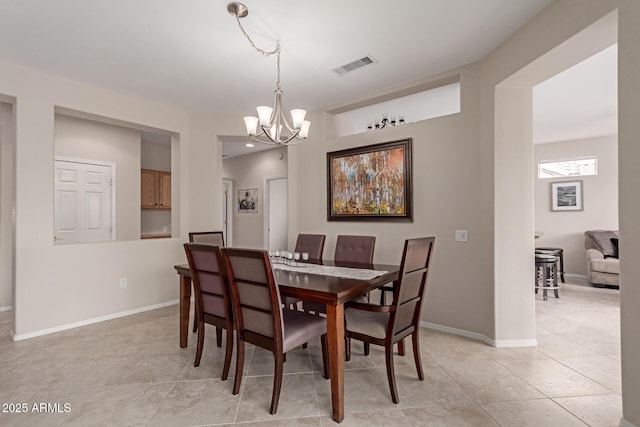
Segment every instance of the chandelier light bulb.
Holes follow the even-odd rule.
[[[308,136],[310,125],[311,124],[310,121],[306,120],[304,120],[299,133],[298,136],[302,139],[306,139]]]
[[[247,134],[251,136],[255,136],[257,134],[258,124],[259,120],[258,117],[252,116],[246,116],[244,118]]]
[[[293,127],[296,129],[301,129],[301,128],[303,124],[306,113],[306,111],[301,109],[293,109],[292,111],[291,109],[291,114],[293,122]]]
[[[272,114],[273,112],[273,108],[268,106],[258,106],[256,109],[258,113],[258,116],[260,120],[260,125],[263,126],[269,126],[271,119]]]

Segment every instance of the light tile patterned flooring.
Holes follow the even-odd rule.
[[[193,368],[195,335],[191,334],[187,350],[178,348],[178,306],[174,306],[19,342],[12,342],[8,335],[10,313],[0,313],[0,400],[3,410],[16,409],[10,404],[27,403],[27,413],[0,412],[0,426],[201,426],[205,425],[326,426],[335,424],[330,417],[330,383],[321,377],[320,342],[312,343],[307,350],[298,349],[288,354],[279,407],[276,416],[268,414],[272,384],[272,355],[260,349],[248,349],[242,391],[237,397],[231,394],[233,379],[220,381],[223,352],[215,346],[214,328],[208,327],[203,359],[199,368]],[[618,426],[621,414],[619,319],[619,292],[569,284],[561,286],[561,299],[536,297],[538,348],[496,349],[478,341],[425,329],[420,332],[425,381],[418,381],[410,354],[395,359],[400,404],[392,404],[387,385],[383,350],[373,346],[370,357],[363,356],[361,346],[354,342],[352,360],[345,365],[345,426],[612,426]],[[33,412],[33,403],[59,403],[60,412]],[[64,403],[70,404],[70,411],[64,412]]]

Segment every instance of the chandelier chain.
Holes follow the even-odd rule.
[[[236,13],[235,17],[239,27],[246,38],[249,42],[252,47],[258,52],[262,54],[263,56],[268,57],[275,54],[277,55],[277,89],[281,91],[280,76],[280,57],[281,47],[279,42],[277,42],[275,49],[271,51],[266,51],[258,47],[253,41],[245,30],[240,21],[240,17]]]

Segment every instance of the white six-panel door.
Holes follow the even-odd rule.
[[[108,241],[112,239],[112,165],[86,163],[81,161],[55,160],[55,217],[54,240],[56,244]]]

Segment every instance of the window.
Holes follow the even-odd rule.
[[[548,178],[586,176],[591,175],[597,175],[597,156],[580,158],[550,161],[538,161],[538,178],[541,179]]]

